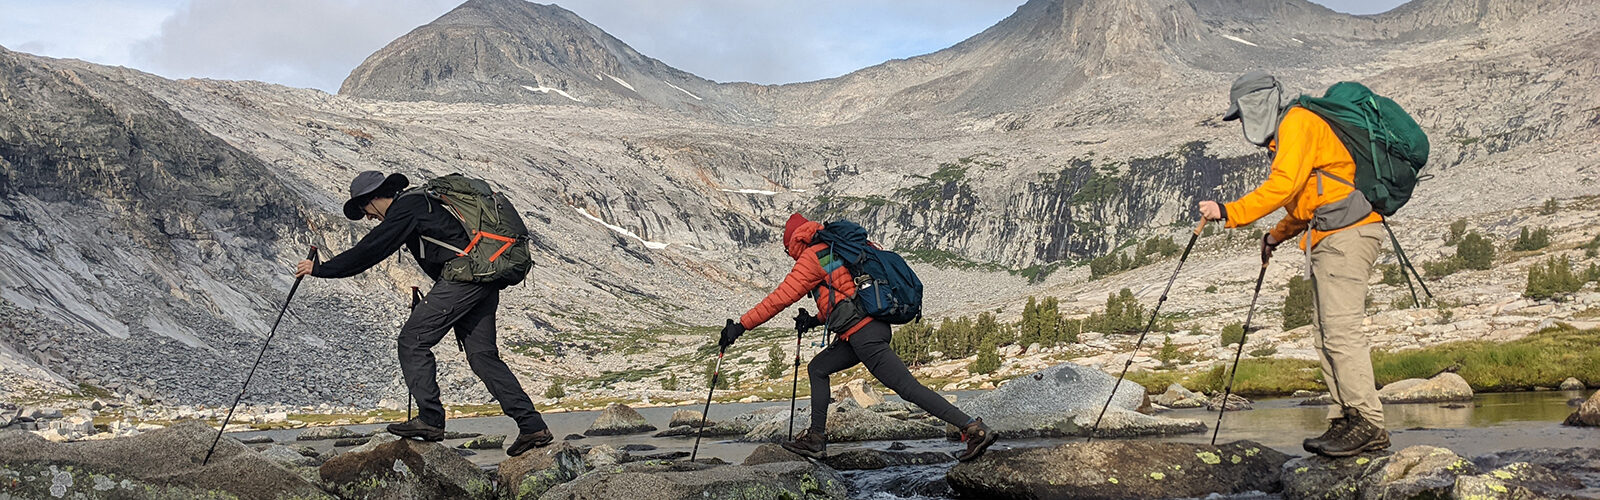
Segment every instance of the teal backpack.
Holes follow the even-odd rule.
[[[1303,95],[1296,100],[1298,105],[1318,115],[1328,123],[1352,156],[1357,168],[1353,183],[1366,197],[1375,211],[1387,217],[1393,215],[1408,202],[1429,156],[1429,142],[1426,134],[1407,112],[1392,100],[1376,94],[1362,84],[1351,82],[1342,82],[1331,86],[1321,99]]]

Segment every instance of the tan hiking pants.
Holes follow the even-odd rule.
[[[1379,426],[1383,425],[1383,411],[1375,384],[1369,342],[1361,330],[1365,313],[1365,300],[1368,289],[1368,280],[1377,257],[1384,232],[1381,224],[1367,224],[1338,232],[1322,239],[1310,253],[1310,265],[1316,313],[1315,318],[1317,329],[1315,345],[1320,355],[1323,374],[1335,404],[1329,406],[1329,419],[1341,418],[1342,406],[1354,407],[1366,419]]]

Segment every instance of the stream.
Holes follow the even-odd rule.
[[[1569,399],[1588,396],[1589,390],[1478,394],[1471,404],[1398,404],[1385,406],[1386,420],[1395,451],[1414,445],[1442,446],[1468,458],[1507,449],[1522,448],[1566,448],[1576,446],[1600,446],[1600,431],[1560,426],[1560,422],[1575,409],[1566,405]],[[1249,439],[1294,456],[1306,455],[1299,447],[1302,439],[1320,434],[1326,427],[1326,406],[1298,406],[1298,399],[1269,399],[1254,402],[1254,410],[1227,413],[1218,442]],[[951,498],[943,477],[951,464],[843,472],[852,484],[852,497],[884,500]],[[692,450],[694,438],[654,438],[645,433],[625,436],[589,437],[571,442],[578,447],[607,444],[620,449],[627,444],[655,446],[654,450],[638,452],[634,455]],[[559,440],[570,434],[581,434],[596,419],[598,411],[547,413],[543,416]],[[738,464],[759,444],[708,438],[700,444],[699,455]],[[502,416],[449,420],[449,431],[516,435],[514,421]],[[714,404],[710,411],[710,420],[724,419],[769,406],[787,406],[787,402]],[[300,429],[237,433],[237,438],[266,434],[279,443],[307,444],[324,450],[332,447],[332,441],[293,442]],[[676,409],[702,410],[700,405],[635,409],[662,430]],[[1217,413],[1200,409],[1166,411],[1162,416],[1200,420],[1210,427],[1216,425]],[[961,443],[934,439],[904,442],[913,450],[957,451]],[[1001,440],[994,448],[1049,446],[1068,440],[1054,439]],[[501,450],[484,450],[466,458],[483,467],[492,466],[507,458]],[[891,442],[832,443],[830,451],[852,447],[887,448]],[[1209,433],[1148,439],[1209,443]],[[981,391],[956,391],[957,405]],[[382,428],[383,424],[345,426],[359,432]],[[466,440],[447,440],[450,447]],[[797,405],[804,411],[806,399]]]

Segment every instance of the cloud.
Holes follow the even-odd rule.
[[[158,33],[132,47],[132,56],[139,68],[170,76],[201,76],[213,78],[258,80],[298,87],[309,87],[335,92],[347,74],[368,56],[396,38],[456,6],[456,0],[191,0],[162,22]]]
[[[166,76],[258,80],[333,92],[366,57],[412,29],[434,19],[458,5],[458,0],[0,0],[0,45],[40,55],[80,58],[103,64],[124,65]],[[561,4],[647,55],[711,80],[787,83],[834,77],[895,58],[905,58],[942,49],[978,33],[1014,12],[1024,0],[564,0]],[[1335,10],[1354,13],[1377,13],[1398,5],[1401,0],[1317,0]]]

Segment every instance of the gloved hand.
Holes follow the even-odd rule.
[[[1265,263],[1269,261],[1276,248],[1281,242],[1275,240],[1272,235],[1269,233],[1263,236],[1261,250],[1262,263]]]
[[[820,320],[809,313],[806,309],[802,308],[795,318],[795,329],[802,334],[816,327],[821,325]]]
[[[729,319],[721,333],[719,341],[719,346],[724,349],[731,345],[746,331],[742,324],[731,319]]]

